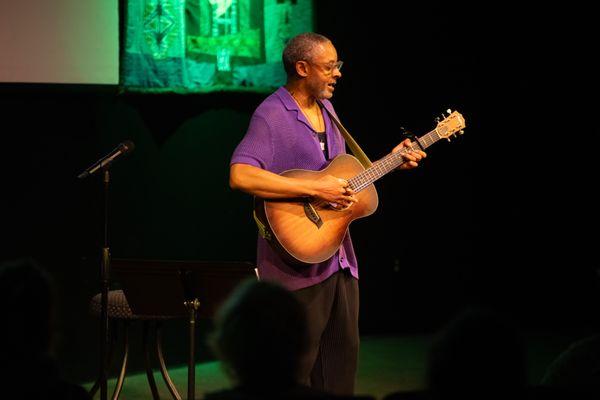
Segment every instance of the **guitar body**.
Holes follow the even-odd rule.
[[[267,239],[280,256],[289,263],[301,266],[323,262],[333,256],[340,247],[349,225],[353,220],[371,215],[378,207],[378,198],[375,186],[371,184],[354,195],[359,201],[348,208],[337,210],[330,204],[319,200],[306,198],[284,199],[255,199],[255,209],[257,217],[265,226],[267,230]],[[324,169],[320,171],[313,171],[297,169],[282,172],[281,176],[316,180],[326,175],[349,179],[364,171],[364,168],[356,158],[350,155],[344,154],[337,157]]]

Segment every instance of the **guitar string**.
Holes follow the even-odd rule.
[[[442,138],[436,129],[416,139],[416,140],[410,144],[410,149],[405,148],[397,152],[388,154],[379,160],[375,161],[371,167],[365,170],[348,180],[350,188],[357,193],[363,190],[371,184],[392,170],[402,165],[405,161],[400,161],[398,164],[398,159],[402,159],[401,155],[415,150],[419,150],[421,146],[425,149],[438,141]],[[319,199],[310,203],[317,207],[328,205],[331,203],[324,200]],[[419,141],[420,145],[415,141]]]

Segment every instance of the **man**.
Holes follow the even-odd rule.
[[[281,198],[310,197],[350,208],[357,200],[347,180],[327,175],[314,180],[279,176],[281,172],[292,169],[321,170],[336,156],[345,152],[345,141],[326,110],[321,109],[318,99],[334,116],[335,112],[330,101],[341,73],[342,62],[338,60],[336,49],[328,38],[314,33],[303,33],[291,39],[283,52],[283,62],[288,78],[287,83],[266,99],[254,112],[247,133],[232,155],[230,171],[230,187],[263,198]],[[340,395],[353,395],[358,353],[359,338],[358,329],[358,280],[357,263],[350,236],[347,232],[337,253],[326,261],[306,267],[296,267],[282,260],[263,237],[258,239],[257,262],[261,279],[277,281],[288,289],[294,291],[307,310],[310,349],[302,370],[304,382],[316,388]],[[402,156],[407,160],[398,168],[403,169],[415,168],[426,153],[415,151]],[[407,139],[392,151],[397,151],[410,145]]]
[[[304,386],[298,382],[298,370],[308,346],[305,308],[293,294],[276,283],[263,281],[249,280],[240,284],[222,305],[215,319],[215,330],[211,336],[210,343],[233,383],[234,388],[207,393],[205,400],[247,399],[322,399],[333,398],[318,390]]]
[[[58,364],[52,353],[54,342],[56,318],[56,288],[53,280],[46,269],[30,257],[4,261],[0,265],[0,314],[3,318],[3,327],[0,331],[0,363],[7,369],[0,376],[3,398],[87,400],[93,399],[82,386],[69,382],[63,378]]]

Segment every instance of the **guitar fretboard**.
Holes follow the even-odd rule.
[[[444,136],[446,128],[438,128],[444,131],[438,133],[438,129],[433,130],[412,142],[409,148],[405,148],[394,153],[391,153],[373,163],[372,166],[366,169],[348,181],[350,186],[355,192],[359,192],[388,173],[395,169],[405,162],[405,160],[402,155],[414,150],[425,149],[438,141]]]

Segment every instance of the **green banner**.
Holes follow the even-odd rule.
[[[125,91],[146,92],[178,92],[185,93],[223,91],[245,91],[268,92],[285,83],[285,74],[281,61],[281,55],[287,41],[296,34],[313,30],[313,5],[311,0],[127,0],[126,5],[124,45],[121,84]]]

